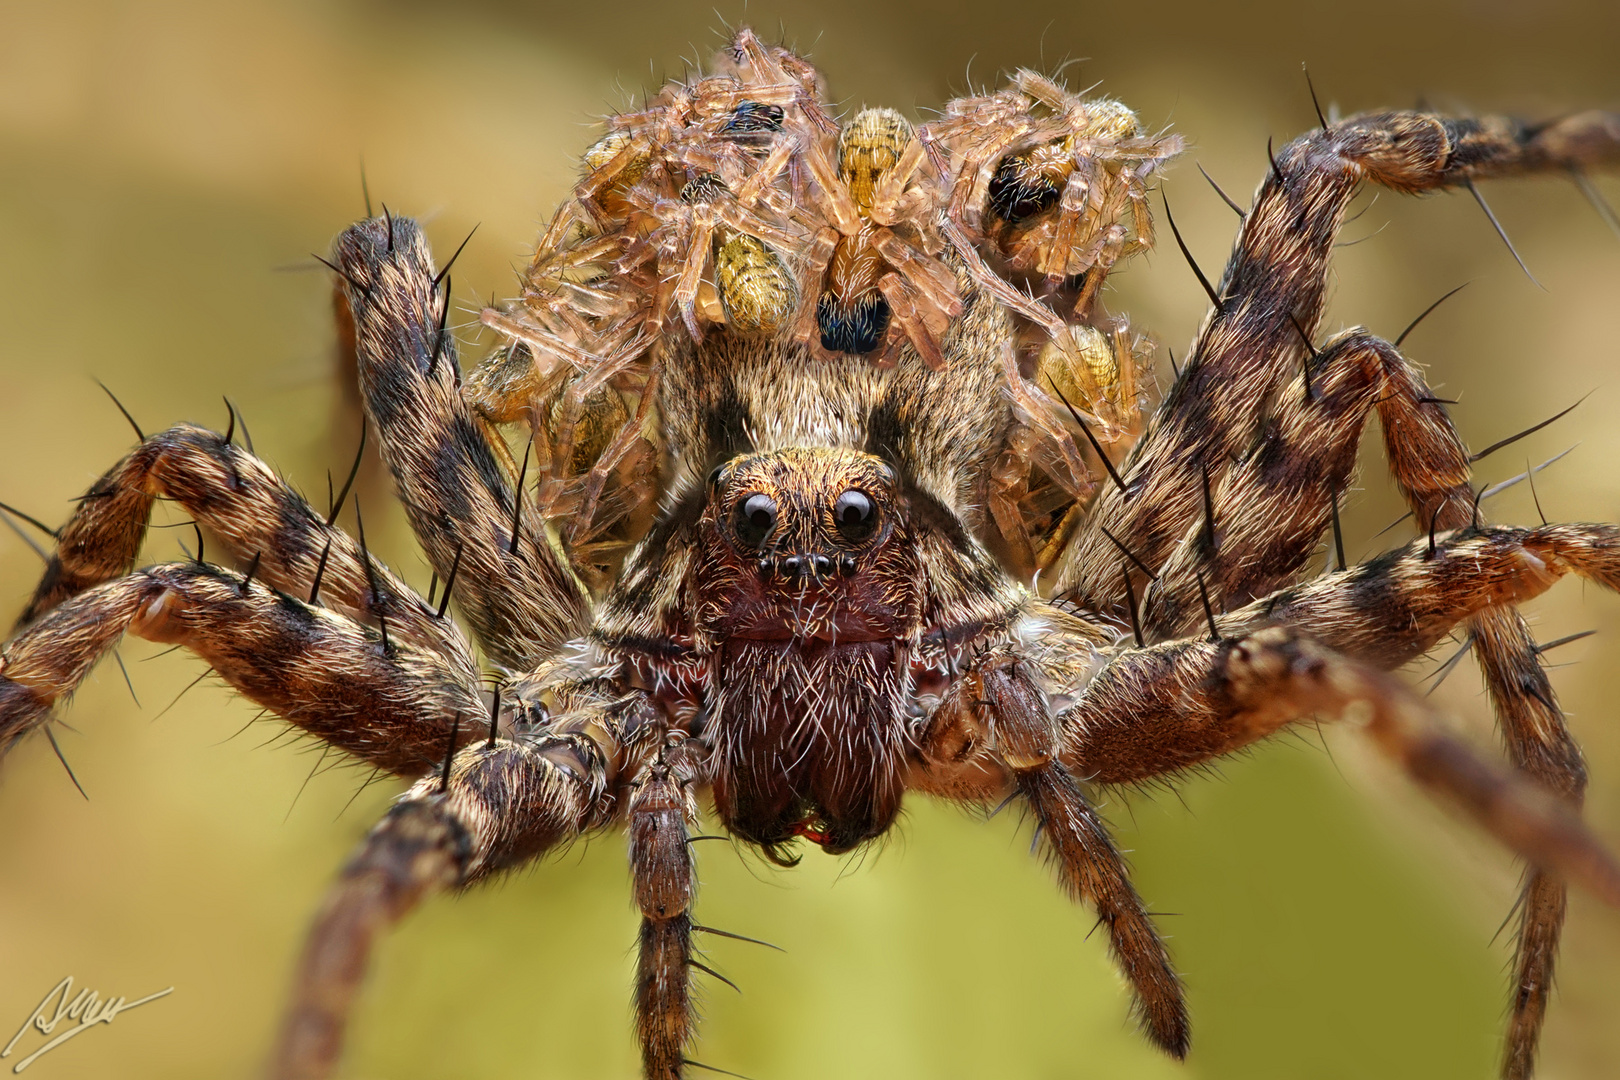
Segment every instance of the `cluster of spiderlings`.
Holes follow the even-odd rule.
[[[809,361],[849,353],[892,364],[909,350],[932,368],[946,364],[944,341],[963,304],[958,271],[1013,312],[1020,324],[1020,371],[1058,370],[1038,357],[1055,342],[1082,388],[1119,383],[1104,373],[1129,359],[1103,356],[1111,347],[1107,333],[1070,333],[1097,320],[1095,293],[1114,263],[1152,242],[1141,194],[1152,170],[1180,148],[1175,138],[1142,135],[1133,115],[1112,101],[1089,102],[1029,72],[998,93],[950,102],[942,119],[918,128],[890,109],[864,109],[840,127],[830,113],[820,76],[809,64],[743,30],[704,77],[667,84],[638,110],[608,118],[605,135],[584,153],[581,179],[542,236],[517,301],[485,312],[483,321],[507,337],[508,348],[472,377],[491,420],[528,415],[546,439],[553,471],[587,470],[569,482],[579,498],[554,504],[572,515],[570,538],[598,528],[612,473],[653,454],[649,411],[663,355],[719,333],[770,337]],[[1082,467],[1063,409],[1023,375],[1009,375],[1021,417],[1061,450],[1069,491],[1078,490]],[[1078,406],[1098,416],[1105,437],[1120,427],[1083,391]],[[1065,198],[1080,176],[1092,186],[1076,212]]]

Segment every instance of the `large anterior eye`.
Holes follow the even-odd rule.
[[[851,541],[862,541],[871,535],[877,525],[877,514],[869,496],[859,490],[851,489],[842,493],[835,502],[833,513],[836,526],[843,537]]]
[[[749,496],[740,503],[735,514],[735,529],[740,539],[749,546],[758,547],[774,526],[777,519],[777,508],[773,499],[761,492]]]

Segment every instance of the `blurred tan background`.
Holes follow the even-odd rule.
[[[7,1],[0,15],[0,498],[53,523],[132,438],[93,380],[106,380],[149,432],[181,419],[224,425],[223,394],[242,408],[260,453],[318,500],[326,471],[346,469],[358,428],[333,375],[326,280],[307,259],[361,211],[360,160],[375,200],[425,219],[442,259],[479,222],[454,277],[465,310],[504,293],[602,115],[718,47],[723,20],[746,21],[811,53],[846,108],[891,103],[917,117],[1006,70],[1089,56],[1066,79],[1122,97],[1152,125],[1173,124],[1193,145],[1165,182],[1193,251],[1214,275],[1236,223],[1195,171],[1195,160],[1242,200],[1263,174],[1267,136],[1282,142],[1314,122],[1299,64],[1343,111],[1416,102],[1544,117],[1578,106],[1620,107],[1620,6],[1590,2],[1012,4],[772,3],[467,4]],[[757,1079],[1461,1077],[1494,1076],[1509,948],[1495,933],[1515,894],[1512,862],[1414,793],[1346,732],[1278,739],[1171,794],[1115,800],[1109,810],[1190,984],[1196,1041],[1185,1067],[1166,1062],[1136,1037],[1091,917],[1060,899],[1012,813],[988,822],[918,801],[885,848],[849,863],[811,853],[796,872],[766,869],[719,844],[701,847],[701,921],[783,945],[787,954],[716,940],[710,957],[745,993],[707,980],[700,1059]],[[16,748],[0,782],[0,1040],[68,973],[107,996],[175,992],[39,1059],[30,1078],[231,1078],[257,1073],[305,924],[342,858],[396,792],[287,739],[209,679],[163,711],[202,670],[201,661],[131,641],[123,649],[140,707],[109,662],[67,711],[59,739],[91,801],[80,799],[41,738]],[[1567,181],[1491,183],[1485,191],[1546,291],[1526,281],[1467,196],[1408,200],[1385,194],[1346,232],[1329,326],[1363,323],[1391,337],[1444,290],[1471,281],[1407,342],[1478,447],[1597,392],[1568,419],[1482,464],[1481,477],[1500,480],[1579,441],[1537,484],[1549,517],[1619,521],[1620,243]],[[344,1075],[355,1078],[627,1078],[638,1075],[627,1007],[634,931],[620,836],[607,836],[492,889],[430,903],[384,946],[355,1025]],[[1555,682],[1591,759],[1590,819],[1620,847],[1620,601],[1570,582],[1530,607],[1544,640],[1595,627],[1600,634],[1559,651]],[[1576,896],[1543,1060],[1547,1079],[1620,1074],[1620,915]],[[1160,252],[1117,275],[1110,301],[1182,354],[1204,306],[1197,284],[1166,237]],[[1400,513],[1371,437],[1363,488],[1344,518],[1353,559],[1412,534],[1373,535]],[[428,574],[380,481],[364,491],[375,547],[420,585]],[[10,530],[0,530],[0,616],[9,624],[38,577],[39,560]],[[1466,662],[1435,696],[1475,738],[1492,739],[1476,672]],[[1535,519],[1523,485],[1488,506],[1498,519]],[[172,558],[189,529],[154,531],[147,558]]]

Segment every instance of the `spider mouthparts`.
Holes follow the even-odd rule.
[[[806,839],[813,843],[824,847],[830,838],[824,828],[817,828],[821,823],[814,819],[806,819],[794,824],[793,829],[793,835]]]
[[[807,577],[819,581],[824,578],[832,578],[836,572],[843,577],[853,576],[857,568],[856,559],[847,555],[836,560],[824,554],[794,554],[779,558],[761,558],[758,562],[758,569],[762,577],[767,579],[778,575],[789,580],[796,580]]]

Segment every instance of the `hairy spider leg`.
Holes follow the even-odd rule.
[[[1217,482],[1248,449],[1257,423],[1255,403],[1274,400],[1300,369],[1304,336],[1315,333],[1323,305],[1327,263],[1347,205],[1364,178],[1404,191],[1417,192],[1458,185],[1469,179],[1541,169],[1583,168],[1620,161],[1620,117],[1588,112],[1532,130],[1497,120],[1452,120],[1415,112],[1392,112],[1352,118],[1300,137],[1275,154],[1276,166],[1261,185],[1215,294],[1219,301],[1206,318],[1186,364],[1122,471],[1126,490],[1105,489],[1059,568],[1057,586],[1084,596],[1113,597],[1118,579],[1114,553],[1104,527],[1152,567],[1160,566],[1201,514],[1201,474],[1205,467]]]
[[[468,885],[492,874],[519,866],[605,822],[612,809],[606,749],[585,736],[556,736],[536,741],[501,740],[491,745],[473,731],[474,742],[457,753],[443,776],[435,773],[419,780],[362,842],[329,893],[307,939],[294,978],[293,991],[268,1071],[272,1080],[321,1080],[331,1074],[340,1056],[348,1018],[379,935],[435,893]]]
[[[589,610],[588,596],[556,537],[549,531],[527,492],[516,490],[511,463],[495,435],[460,396],[455,344],[441,328],[449,298],[437,289],[432,259],[418,223],[395,217],[390,227],[377,218],[357,223],[340,235],[334,248],[345,298],[353,317],[365,403],[413,530],[441,579],[460,552],[462,566],[453,595],[491,661],[512,671],[528,670],[585,629]]]
[[[690,982],[692,968],[705,969],[693,950],[691,909],[695,888],[688,822],[695,816],[678,771],[661,757],[648,766],[635,784],[628,811],[630,859],[637,906],[641,913],[635,999],[637,1031],[647,1080],[680,1080],[695,1024]]]
[[[383,770],[410,778],[430,772],[442,757],[455,717],[478,712],[477,678],[457,659],[396,634],[392,639],[338,611],[316,606],[220,567],[189,563],[160,565],[95,586],[59,604],[26,626],[0,653],[0,748],[8,748],[30,731],[49,722],[53,706],[72,692],[95,664],[128,631],[148,640],[185,645],[244,696],[308,733]]]
[[[1376,408],[1391,473],[1415,514],[1427,525],[1442,504],[1459,508],[1462,522],[1440,522],[1444,528],[1467,524],[1472,498],[1468,455],[1442,404],[1436,400],[1417,369],[1387,343],[1361,330],[1350,330],[1301,359],[1305,368],[1281,389],[1241,459],[1222,470],[1219,461],[1208,462],[1211,496],[1207,508],[1197,490],[1193,519],[1151,583],[1142,605],[1142,625],[1150,640],[1188,636],[1204,621],[1194,580],[1201,572],[1220,608],[1236,608],[1294,581],[1330,524],[1334,498],[1341,498],[1353,479],[1362,429]],[[1116,594],[1086,599],[1094,610],[1112,610]],[[1169,506],[1166,514],[1185,519],[1185,508]]]
[[[1153,567],[1170,557],[1170,548],[1197,527],[1202,469],[1209,468],[1223,491],[1230,461],[1240,459],[1253,436],[1253,402],[1274,400],[1301,362],[1303,343],[1316,329],[1323,302],[1326,264],[1347,204],[1363,177],[1409,193],[1469,184],[1475,179],[1557,169],[1576,172],[1620,162],[1620,116],[1592,111],[1533,128],[1504,119],[1452,120],[1415,112],[1392,112],[1352,118],[1302,136],[1278,153],[1256,196],[1187,365],[1126,464],[1127,490],[1105,489],[1060,567],[1057,583],[1084,596],[1111,594],[1116,569],[1105,527]],[[1585,779],[1578,750],[1564,724],[1520,616],[1513,611],[1480,614],[1474,641],[1510,751],[1515,759],[1577,802]],[[1517,962],[1517,982],[1503,1074],[1507,1080],[1529,1077],[1564,910],[1563,886],[1537,872],[1527,883]],[[1430,523],[1456,527],[1474,513],[1448,494],[1427,510]]]
[[[373,559],[368,563],[362,548],[343,530],[335,527],[254,455],[234,446],[217,433],[183,423],[149,437],[93,485],[59,535],[58,544],[36,593],[17,623],[20,629],[83,590],[127,574],[134,567],[155,499],[172,500],[223,543],[234,562],[243,565],[257,559],[256,579],[273,588],[323,605],[349,618],[377,626],[386,624],[393,636],[441,653],[472,682],[477,669],[461,633],[450,623],[435,618],[433,610],[408,586]]]
[[[1365,733],[1423,789],[1459,807],[1499,841],[1540,868],[1579,883],[1610,904],[1620,905],[1620,866],[1570,805],[1519,771],[1496,765],[1443,729],[1433,708],[1396,678],[1325,648],[1296,626],[1272,626],[1248,634],[1214,641],[1184,640],[1124,651],[1097,675],[1081,701],[1062,715],[1065,759],[1073,770],[1107,783],[1129,783],[1187,768],[1276,732],[1290,722],[1315,715],[1363,717]]]

